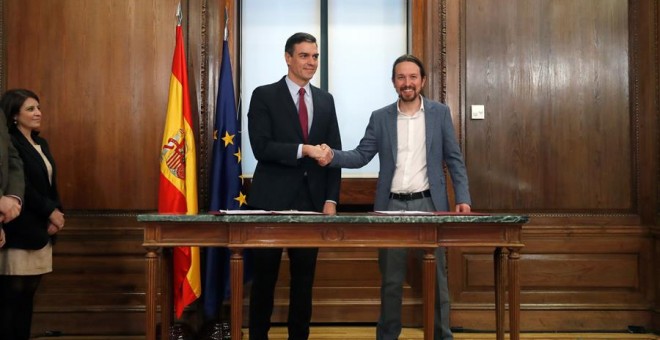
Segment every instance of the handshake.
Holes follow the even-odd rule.
[[[320,166],[325,166],[329,164],[332,160],[334,154],[331,148],[326,144],[319,145],[303,145],[303,156],[307,156],[316,160]]]

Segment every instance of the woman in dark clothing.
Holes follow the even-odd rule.
[[[40,109],[38,96],[31,91],[23,89],[14,89],[6,92],[0,100],[0,106],[7,118],[7,123],[12,142],[18,151],[23,162],[25,181],[25,195],[21,213],[16,219],[4,225],[6,244],[0,250],[0,339],[13,340],[29,340],[33,310],[33,300],[42,275],[52,271],[52,246],[55,236],[64,226],[64,217],[55,181],[55,165],[46,140],[38,136],[41,124],[42,113]]]

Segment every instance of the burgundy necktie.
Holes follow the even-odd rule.
[[[300,88],[299,92],[299,118],[303,134],[304,141],[307,142],[308,138],[308,113],[305,101],[304,96],[306,92],[304,88]]]

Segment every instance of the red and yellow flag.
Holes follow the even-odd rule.
[[[183,40],[182,29],[179,24],[176,28],[176,43],[173,60],[170,80],[168,106],[160,157],[159,213],[197,214],[198,212],[195,146],[190,105],[188,81]],[[177,317],[180,318],[184,308],[198,298],[201,294],[200,266],[199,247],[179,247],[174,249],[173,260],[173,271],[174,305]]]

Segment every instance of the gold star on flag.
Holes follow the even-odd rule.
[[[225,143],[225,147],[226,147],[230,144],[234,144],[233,141],[233,137],[236,135],[231,135],[227,132],[225,132],[225,134],[223,138],[222,139]]]
[[[244,181],[245,177],[241,174],[240,176],[239,174],[240,181],[241,179],[241,185],[244,185]]]
[[[246,195],[245,195],[241,192],[239,192],[239,196],[233,199],[239,202],[239,207],[240,207],[245,204],[245,205],[247,204]]]
[[[237,163],[240,163],[241,161],[241,153],[240,148],[238,148],[238,152],[233,154],[237,157]]]
[[[218,138],[218,131],[217,129],[213,131],[213,140],[217,140]]]

